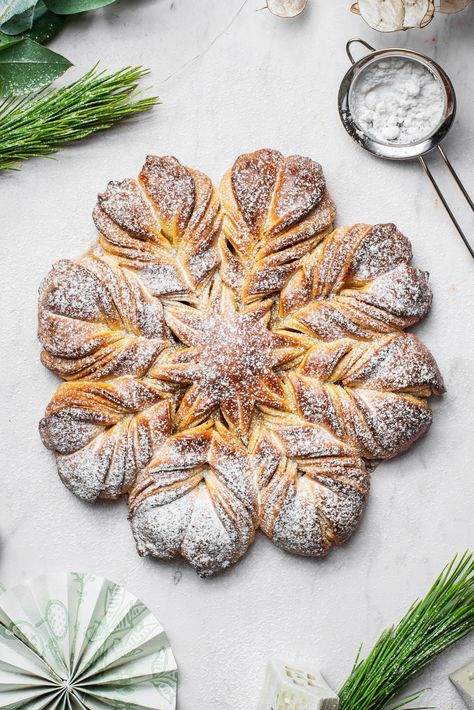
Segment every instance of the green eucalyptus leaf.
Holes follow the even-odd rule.
[[[55,13],[62,15],[66,15],[73,14],[96,9],[113,3],[116,0],[44,0],[48,8]]]
[[[66,22],[66,17],[58,15],[48,10],[41,0],[35,9],[33,24],[32,28],[21,36],[27,37],[41,44],[47,43],[56,36],[63,27]],[[39,12],[38,7],[43,6]]]
[[[0,47],[6,44],[14,43],[18,41],[22,38],[22,35],[16,36],[7,35],[0,31]]]
[[[33,21],[33,11],[38,0],[0,0],[0,28],[3,32],[3,25],[4,25],[17,15],[24,15],[31,11],[31,18]],[[27,27],[23,27],[23,29],[27,29]],[[18,31],[22,33],[22,30]],[[29,26],[31,27],[31,22]]]
[[[32,6],[23,12],[13,16],[11,19],[2,24],[2,32],[8,35],[16,36],[32,27],[34,14],[34,6]]]
[[[61,75],[71,66],[71,62],[64,57],[48,49],[28,38],[0,47],[0,85],[3,94],[16,95],[23,95],[40,89],[49,84]]]
[[[24,12],[30,8],[35,6],[38,0],[0,0],[0,26],[16,15]]]
[[[40,0],[34,9],[33,26],[19,35],[13,36],[0,31],[0,45],[17,41],[27,37],[41,44],[45,44],[55,37],[63,27],[67,20],[66,16],[60,16],[48,10],[43,0]]]

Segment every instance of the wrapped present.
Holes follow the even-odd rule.
[[[338,710],[339,702],[337,694],[332,691],[318,670],[311,668],[297,668],[278,659],[271,659],[268,664],[264,683],[257,710]]]
[[[450,675],[450,679],[457,689],[464,702],[469,710],[474,710],[474,659],[468,663],[457,671]]]

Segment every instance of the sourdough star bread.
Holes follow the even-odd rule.
[[[49,404],[39,427],[44,445],[55,452],[60,478],[73,493],[88,501],[128,494],[131,525],[139,553],[167,559],[182,555],[204,577],[231,566],[248,550],[259,527],[279,547],[300,555],[321,556],[350,537],[360,520],[369,492],[369,473],[379,461],[406,451],[430,426],[429,396],[443,393],[443,381],[432,355],[416,336],[404,331],[426,315],[432,302],[426,273],[411,266],[411,245],[392,223],[333,228],[335,212],[320,165],[308,158],[265,149],[238,157],[217,190],[203,173],[182,166],[175,158],[149,156],[137,180],[112,181],[99,197],[93,216],[100,236],[85,257],[57,262],[40,287],[39,328],[43,364],[64,380]]]

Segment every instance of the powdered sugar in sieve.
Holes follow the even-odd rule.
[[[361,130],[378,141],[403,145],[417,143],[433,134],[442,121],[445,104],[445,95],[441,82],[427,66],[420,61],[393,56],[367,63],[352,85],[349,96],[349,106],[354,120]]]

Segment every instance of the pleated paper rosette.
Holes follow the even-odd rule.
[[[144,604],[118,584],[89,574],[65,573],[40,576],[26,583],[2,592],[0,587],[0,708],[11,710],[108,710],[112,707],[122,710],[170,710],[176,708],[177,666],[162,625]]]

